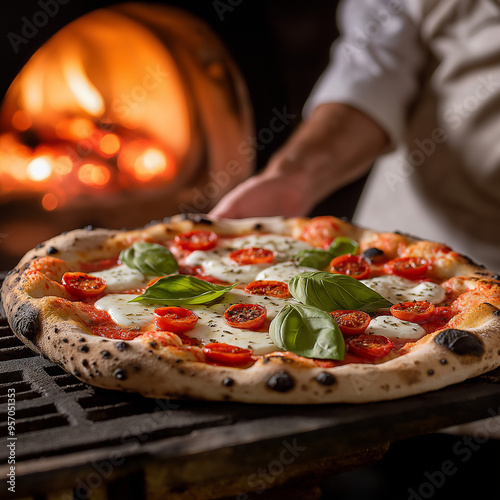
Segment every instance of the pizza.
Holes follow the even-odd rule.
[[[89,227],[59,235],[37,246],[9,273],[2,287],[2,299],[11,328],[22,341],[84,382],[100,387],[135,392],[154,398],[188,398],[276,404],[357,403],[394,399],[439,389],[489,371],[500,365],[500,277],[441,243],[421,240],[404,234],[368,230],[331,216],[308,218],[213,219],[202,215],[177,216],[134,230],[112,230]]]

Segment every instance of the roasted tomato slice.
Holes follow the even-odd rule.
[[[385,270],[388,274],[394,274],[406,278],[414,280],[424,278],[430,266],[429,262],[425,259],[416,257],[402,257],[391,260],[384,266]]]
[[[340,228],[335,219],[330,216],[320,216],[309,221],[304,228],[302,234],[302,238],[312,246],[327,249],[338,234],[339,234]]]
[[[349,348],[351,352],[361,357],[371,360],[376,360],[384,357],[391,352],[394,344],[389,338],[379,335],[369,335],[363,334],[352,338],[349,342]]]
[[[212,249],[216,246],[218,238],[217,234],[211,231],[194,230],[176,236],[174,241],[177,246],[185,250],[195,251],[196,250],[208,250]]]
[[[435,311],[435,306],[428,301],[422,300],[424,301],[409,301],[396,304],[390,307],[393,316],[404,321],[407,321],[417,323],[422,323],[428,321],[433,315]]]
[[[198,320],[198,316],[193,312],[185,308],[174,306],[168,306],[164,307],[161,307],[154,310],[155,323],[158,329],[163,331],[167,331],[175,333],[182,333],[192,329],[196,324]]]
[[[254,352],[250,349],[241,348],[224,343],[211,343],[204,346],[203,351],[207,358],[211,361],[219,364],[235,366],[244,365],[251,361],[251,357]]]
[[[345,335],[358,335],[364,333],[370,322],[371,318],[366,312],[355,310],[337,310],[328,314],[336,321],[341,331]]]
[[[347,254],[336,257],[330,262],[330,271],[333,273],[347,275],[359,280],[367,278],[370,271],[369,263],[360,256],[356,256],[351,254]]]
[[[224,312],[224,318],[228,325],[236,328],[249,329],[258,329],[263,326],[266,320],[267,314],[266,308],[260,304],[239,303],[231,306]]]
[[[285,298],[289,296],[289,291],[287,283],[281,281],[261,280],[256,280],[258,281],[253,281],[246,285],[245,289],[248,293],[256,295],[262,295],[280,298]]]
[[[68,292],[74,296],[80,298],[88,298],[95,297],[103,293],[106,287],[106,283],[102,278],[94,276],[81,272],[66,272],[62,278],[62,283]]]
[[[270,250],[264,248],[256,247],[249,247],[236,250],[231,252],[228,257],[235,262],[240,265],[245,265],[260,264],[271,263],[274,259],[274,252]]]

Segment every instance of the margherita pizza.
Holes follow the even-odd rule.
[[[289,404],[348,402],[358,403],[399,398],[438,389],[494,369],[500,365],[500,278],[443,244],[416,239],[399,233],[382,233],[360,228],[333,217],[214,220],[195,215],[177,217],[136,230],[122,231],[89,228],[73,231],[53,238],[28,253],[6,279],[2,291],[3,303],[12,329],[21,340],[80,379],[94,386],[136,392],[148,397],[189,398]]]

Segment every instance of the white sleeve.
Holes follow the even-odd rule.
[[[405,1],[399,0],[345,0],[339,7],[339,26],[341,35],[332,47],[330,63],[313,90],[304,108],[304,116],[309,116],[314,108],[321,104],[332,102],[341,102],[352,106],[364,112],[382,126],[395,144],[404,135],[408,106],[418,89],[418,73],[424,61],[424,51],[419,40],[419,29],[416,21]]]

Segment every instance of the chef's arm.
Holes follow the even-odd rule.
[[[259,174],[245,181],[224,197],[210,214],[219,217],[240,218],[254,216],[270,216],[275,215],[296,216],[307,215],[313,207],[333,192],[364,175],[378,155],[386,149],[389,143],[389,138],[382,128],[366,114],[348,105],[341,103],[326,103],[318,106],[298,128],[283,147],[274,154],[266,168]]]

